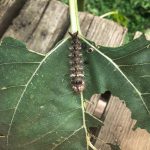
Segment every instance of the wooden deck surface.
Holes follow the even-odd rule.
[[[23,41],[26,43],[28,48],[42,53],[46,53],[52,49],[58,41],[60,41],[66,34],[68,30],[70,25],[69,16],[69,11],[68,6],[58,1],[54,0],[4,0],[0,0],[0,37],[1,39],[7,36],[10,36]],[[109,102],[105,112],[105,125],[101,129],[99,133],[98,138],[95,144],[95,148],[103,150],[111,150],[111,146],[106,143],[118,144],[121,148],[121,150],[150,150],[150,136],[147,131],[139,128],[134,131],[133,130],[136,121],[131,119],[131,112],[122,101],[117,98],[112,96]],[[127,29],[110,20],[104,19],[97,16],[94,16],[88,13],[80,13],[79,16],[80,20],[81,30],[83,34],[88,39],[94,41],[97,45],[112,46],[110,47],[120,46],[123,42]]]

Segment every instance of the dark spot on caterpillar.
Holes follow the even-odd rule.
[[[84,76],[83,65],[83,59],[81,51],[82,47],[81,43],[78,37],[78,32],[73,33],[73,34],[69,32],[69,33],[71,37],[71,46],[69,47],[70,53],[69,55],[70,59],[70,75],[72,87],[75,92],[79,92],[79,93],[83,91],[85,88]]]

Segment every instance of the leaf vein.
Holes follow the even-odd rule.
[[[67,137],[62,141],[53,147],[52,146],[52,150],[56,150],[55,149],[66,141],[68,140],[74,135],[84,128],[84,126],[82,126],[76,130],[70,135]]]
[[[149,95],[150,93],[140,93],[143,95]]]
[[[94,49],[101,55],[111,63],[121,74],[127,81],[128,83],[129,81],[129,83],[137,93],[139,95],[140,99],[142,102],[145,108],[150,115],[150,111],[145,102],[140,91],[138,91],[140,90],[136,88],[136,87],[129,79],[122,71],[119,67],[113,60],[103,53],[96,48],[90,43],[88,41],[81,37],[84,42],[85,42],[89,45]]]
[[[150,76],[150,75],[144,75],[139,77],[143,78],[149,78]]]
[[[68,38],[65,39],[60,43],[46,55],[42,60],[38,66],[33,73],[31,77],[27,83],[25,88],[22,93],[19,99],[15,109],[13,113],[12,118],[10,122],[9,129],[8,130],[6,143],[7,149],[8,150],[9,141],[9,137],[13,122],[17,111],[19,105],[26,91],[28,86],[33,78],[36,74],[36,73],[40,68],[41,66],[47,58],[47,57],[53,53],[59,46],[65,42]]]
[[[0,91],[5,90],[12,88],[25,87],[27,85],[18,85],[14,86],[10,86],[6,87],[5,86],[0,89]]]
[[[1,63],[0,66],[7,65],[20,64],[40,64],[40,62],[9,62],[7,63]]]
[[[15,107],[11,107],[13,108],[3,109],[5,110],[0,110],[0,112],[11,110],[15,109]]]
[[[146,46],[136,51],[132,52],[127,55],[126,55],[112,59],[114,61],[124,58],[125,58],[136,53],[141,51],[146,48],[148,48],[146,47],[150,44],[147,44]]]
[[[121,67],[128,67],[137,66],[150,65],[150,63],[148,62],[144,63],[138,64],[130,64],[120,65],[117,66]]]

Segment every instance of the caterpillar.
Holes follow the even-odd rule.
[[[71,37],[71,44],[69,48],[70,50],[70,55],[69,53],[70,61],[70,76],[72,88],[75,92],[79,93],[83,92],[84,88],[85,90],[84,74],[83,61],[83,57],[81,52],[82,46],[81,48],[81,43],[78,37],[78,32],[73,33],[73,34],[69,32],[69,33]]]

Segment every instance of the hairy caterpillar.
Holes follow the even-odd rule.
[[[72,87],[75,92],[79,92],[79,93],[83,91],[85,88],[84,76],[83,65],[83,59],[81,51],[82,47],[81,48],[81,43],[78,37],[78,32],[74,32],[76,33],[69,33],[71,37],[71,46],[69,47],[70,51],[69,58],[70,56],[70,75]]]

